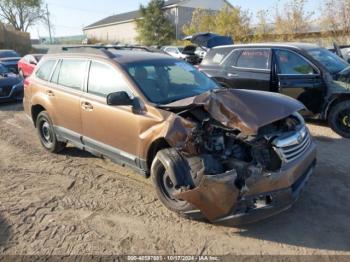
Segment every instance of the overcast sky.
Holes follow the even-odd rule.
[[[108,16],[129,11],[137,10],[141,4],[147,5],[148,0],[73,0],[46,0],[51,14],[51,19],[54,26],[54,36],[61,36],[78,35],[82,34],[82,28],[99,20]],[[249,9],[253,14],[253,19],[256,11],[263,9],[271,9],[275,7],[277,2],[282,5],[286,0],[229,0],[234,6],[240,6],[244,9]],[[36,38],[39,36],[48,36],[48,31],[45,26],[39,25],[30,29],[30,31],[32,38]],[[308,0],[308,10],[313,11],[318,11],[323,0]]]

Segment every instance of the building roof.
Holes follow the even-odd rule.
[[[85,29],[91,28],[98,27],[110,24],[121,23],[127,21],[134,20],[141,17],[140,11],[138,9],[137,11],[133,11],[115,15],[111,16],[108,17],[89,25],[84,28]],[[177,5],[182,2],[187,0],[167,0],[169,1],[165,1],[165,3],[164,7],[168,7],[173,5]]]

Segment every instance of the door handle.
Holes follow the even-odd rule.
[[[227,76],[230,77],[238,77],[238,74],[236,73],[228,73]]]
[[[87,102],[83,102],[82,101],[81,106],[85,111],[92,111],[94,107],[93,106],[91,103]]]
[[[54,92],[52,90],[48,90],[47,89],[46,94],[51,97],[55,96]]]

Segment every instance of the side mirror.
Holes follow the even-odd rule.
[[[133,104],[133,101],[125,91],[120,91],[122,92],[117,92],[109,94],[107,97],[107,104],[113,106],[128,106]]]

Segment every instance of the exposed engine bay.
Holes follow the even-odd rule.
[[[224,126],[217,121],[211,118],[209,114],[199,107],[179,113],[180,116],[185,118],[190,121],[196,123],[196,127],[193,131],[191,138],[192,140],[186,142],[192,144],[196,149],[196,155],[209,155],[222,166],[221,171],[226,171],[232,169],[232,162],[241,162],[258,167],[265,171],[275,171],[281,168],[282,161],[276,152],[274,148],[273,142],[276,138],[297,132],[304,123],[300,114],[295,114],[261,128],[256,136],[245,136],[238,130],[233,130]],[[188,153],[184,151],[182,154],[189,156],[194,153]]]
[[[315,163],[316,151],[302,117],[297,111],[303,108],[296,102],[285,99],[284,104],[270,108],[265,102],[255,101],[258,105],[254,108],[249,105],[249,99],[240,99],[247,94],[249,98],[249,93],[237,90],[212,93],[198,97],[190,105],[179,107],[173,105],[165,109],[177,115],[171,122],[173,129],[166,137],[172,148],[157,155],[159,161],[163,164],[166,174],[169,178],[171,190],[170,199],[187,202],[193,205],[193,210],[188,211],[192,214],[197,210],[212,223],[230,216],[242,217],[253,210],[271,208],[283,206],[278,202],[282,200],[289,203],[294,199],[293,190],[299,191],[307,180]],[[266,107],[269,112],[268,116],[260,118],[259,110]],[[269,95],[268,99],[279,101],[281,97]],[[262,97],[268,94],[259,93]],[[237,96],[242,96],[238,101]],[[236,97],[232,96],[233,91]]]

